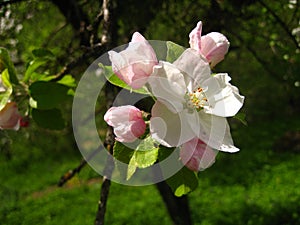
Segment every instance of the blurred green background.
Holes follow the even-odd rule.
[[[251,225],[293,225],[300,224],[300,120],[299,116],[300,56],[300,5],[298,0],[211,0],[182,1],[158,0],[115,0],[113,4],[113,15],[112,48],[129,42],[133,32],[138,31],[151,40],[169,40],[188,47],[188,35],[200,19],[203,23],[203,34],[215,31],[225,34],[230,41],[231,46],[225,60],[214,68],[214,72],[228,72],[232,78],[232,82],[246,98],[242,112],[246,114],[247,126],[236,120],[230,119],[233,139],[241,151],[235,154],[219,153],[216,163],[209,169],[199,174],[199,188],[189,195],[193,224],[210,225]],[[101,183],[101,179],[88,165],[62,188],[57,187],[58,179],[67,171],[75,167],[80,163],[81,155],[75,144],[71,124],[71,101],[65,105],[64,115],[68,122],[68,127],[62,131],[51,131],[38,128],[32,120],[30,126],[19,131],[0,131],[0,224],[11,225],[22,224],[26,225],[37,224],[92,224],[95,218]],[[65,65],[83,54],[90,48],[89,25],[97,23],[96,17],[103,1],[88,0],[40,1],[0,0],[0,45],[8,49],[20,76],[25,72],[26,64],[32,57],[32,50],[38,48],[49,48],[56,57],[56,62],[43,68],[51,73],[58,72]],[[161,198],[155,186],[139,187],[128,187],[113,183],[108,202],[106,218],[106,224],[172,224]],[[86,58],[70,72],[78,80],[91,62],[104,52],[100,52]],[[95,42],[101,34],[101,26],[95,31]],[[102,120],[103,106],[99,106],[99,120]],[[99,134],[105,133],[105,125],[99,127]]]

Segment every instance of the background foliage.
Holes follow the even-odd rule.
[[[299,115],[300,57],[299,53],[300,29],[299,1],[295,0],[284,1],[258,0],[240,1],[236,0],[160,1],[119,0],[114,2],[114,23],[112,41],[114,47],[128,42],[133,32],[140,31],[147,39],[168,40],[188,47],[188,35],[199,20],[203,21],[203,34],[213,31],[223,32],[232,44],[225,61],[216,66],[215,71],[227,71],[232,78],[233,82],[247,98],[243,110],[247,116],[248,127],[236,121],[230,120],[234,139],[241,152],[233,155],[220,153],[214,166],[200,174],[199,188],[189,196],[194,224],[300,224],[299,162],[299,134],[300,126]],[[91,224],[94,219],[99,186],[99,179],[92,169],[87,167],[64,188],[59,189],[55,187],[59,177],[66,171],[79,163],[81,157],[73,139],[71,124],[71,98],[59,106],[67,125],[63,131],[53,131],[37,128],[35,121],[31,121],[29,128],[17,132],[7,131],[0,131],[0,166],[1,170],[0,201],[0,221],[5,224]],[[89,64],[103,52],[95,52],[91,55],[84,54],[97,42],[102,29],[100,25],[96,30],[90,29],[90,24],[95,25],[101,1],[70,0],[62,1],[2,1],[0,3],[0,46],[8,49],[19,78],[23,78],[29,66],[28,62],[36,59],[34,49],[49,49],[53,54],[52,58],[38,68],[35,72],[50,75],[58,74],[65,65],[84,55],[78,64],[70,72],[78,81]],[[107,224],[114,224],[158,224],[171,224],[159,195],[154,187],[131,188],[113,184],[107,212]],[[103,107],[99,103],[99,132],[101,136],[106,128],[102,121]],[[20,110],[25,113],[27,106],[23,105]]]

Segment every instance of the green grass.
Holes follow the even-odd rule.
[[[287,148],[285,152],[275,152],[272,145],[285,131],[299,129],[300,121],[296,119],[281,121],[276,121],[252,124],[247,127],[236,124],[232,125],[232,132],[236,145],[242,150],[237,154],[219,153],[216,163],[209,169],[199,174],[199,188],[189,195],[192,217],[195,225],[293,225],[300,224],[300,179],[299,172],[300,154],[289,152]],[[20,132],[18,137],[12,133],[14,141],[12,148],[10,160],[6,159],[3,148],[0,153],[0,223],[6,225],[21,225],[44,224],[63,225],[67,224],[78,225],[93,224],[97,208],[101,181],[95,172],[88,165],[63,188],[58,188],[56,185],[61,175],[78,164],[82,155],[75,149],[71,149],[72,142],[64,141],[68,137],[56,135],[52,136],[46,132],[38,133],[26,142],[26,132]],[[154,186],[138,187],[131,187],[112,183],[107,207],[106,218],[107,224],[119,225],[128,224],[150,224],[169,225],[171,222],[160,196]]]

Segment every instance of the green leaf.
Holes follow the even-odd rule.
[[[122,178],[125,180],[127,176],[128,166],[130,160],[135,150],[126,146],[123,144],[117,141],[115,141],[113,153],[114,158],[116,159],[115,162],[116,168]]]
[[[70,88],[64,85],[52,82],[38,81],[32,84],[31,84],[29,88],[31,97],[36,101],[36,104],[37,108],[42,109],[50,109],[55,108],[60,104],[71,97],[68,93],[69,89]]]
[[[117,141],[115,141],[113,154],[114,158],[115,158],[120,161],[124,163],[129,164],[129,162],[131,158],[134,153],[134,149],[129,148],[121,143]]]
[[[236,114],[233,118],[237,119],[238,120],[243,124],[246,126],[248,125],[246,119],[246,115],[247,114],[243,113],[240,112]]]
[[[33,53],[34,57],[39,58],[50,58],[52,59],[56,57],[54,55],[50,50],[46,49],[40,48],[39,49],[35,49],[32,51],[32,55]]]
[[[176,174],[171,177],[166,181],[171,188],[175,195],[175,196],[179,197],[183,195],[187,194],[192,191],[196,189],[198,185],[198,179],[196,174],[192,171],[185,167],[182,167]]]
[[[31,79],[31,75],[35,72],[36,69],[45,64],[48,62],[48,59],[40,58],[36,59],[35,59],[29,62],[28,66],[25,72],[25,74],[23,80],[25,82],[29,81]]]
[[[141,141],[141,142],[137,147],[137,148],[134,152],[129,162],[127,174],[127,180],[129,180],[136,170],[138,168],[146,168],[152,165],[157,161],[158,157],[158,146],[156,142],[149,135],[149,137]]]
[[[99,67],[103,69],[104,73],[105,76],[108,81],[114,85],[131,91],[136,93],[149,95],[149,91],[145,88],[135,89],[133,89],[123,81],[116,75],[113,73],[112,68],[111,66],[104,66],[103,64],[99,63]]]
[[[175,148],[176,147],[170,148],[160,145],[159,148],[159,154],[158,158],[160,162],[164,160],[172,154]]]
[[[185,48],[184,47],[177,44],[173,42],[169,41],[167,41],[167,56],[166,58],[167,62],[173,63],[174,61],[178,59],[180,55],[184,52]]]
[[[66,75],[56,83],[62,84],[69,87],[76,87],[76,82],[74,78],[70,75]]]
[[[9,78],[10,82],[14,84],[18,84],[19,83],[16,72],[15,68],[10,58],[8,51],[4,48],[0,47],[0,72],[4,71],[6,69],[8,70]]]
[[[49,75],[45,73],[44,74],[42,73],[33,72],[30,76],[30,78],[31,82],[42,81],[49,81],[56,78],[56,75]]]
[[[56,130],[60,130],[64,128],[65,126],[65,122],[60,111],[61,110],[56,109],[44,110],[36,109],[32,109],[31,114],[33,119],[37,124],[39,126],[47,129]]]
[[[2,85],[3,85],[6,90],[4,92],[0,92],[0,110],[2,110],[4,108],[8,101],[10,96],[11,96],[12,92],[13,91],[12,86],[9,80],[9,74],[8,69],[5,69],[1,74]]]

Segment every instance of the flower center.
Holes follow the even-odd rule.
[[[206,97],[202,88],[200,86],[199,88],[195,90],[191,93],[188,93],[186,94],[187,106],[189,109],[197,109],[195,110],[199,111],[205,107],[203,106],[207,106],[208,105],[208,101]]]

